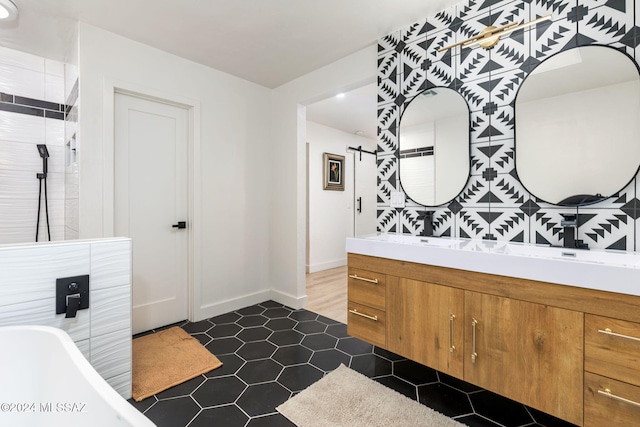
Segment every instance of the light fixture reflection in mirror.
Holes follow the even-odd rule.
[[[542,62],[523,82],[517,96],[515,106],[516,127],[515,134],[515,154],[517,174],[524,187],[537,198],[550,203],[575,206],[594,203],[598,198],[585,198],[585,203],[579,203],[582,198],[591,195],[601,195],[600,199],[611,197],[626,187],[635,176],[640,165],[640,76],[637,66],[630,57],[615,49],[602,46],[584,46],[562,52]]]
[[[399,163],[399,170],[401,185],[407,196],[415,202],[427,206],[438,206],[453,200],[464,188],[469,177],[470,163],[469,130],[469,111],[466,101],[457,91],[447,88],[440,87],[427,90],[416,96],[407,106],[400,120],[399,135],[400,158]]]

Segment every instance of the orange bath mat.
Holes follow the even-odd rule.
[[[179,327],[172,328],[137,338],[133,340],[132,389],[132,396],[135,401],[139,401],[212,370],[222,366],[222,362],[210,352],[196,339]]]

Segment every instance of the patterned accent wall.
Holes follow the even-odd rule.
[[[564,208],[544,203],[528,193],[516,177],[514,157],[514,100],[520,85],[531,70],[548,56],[573,47],[593,44],[606,45],[622,50],[636,60],[640,60],[640,4],[635,5],[633,0],[502,0],[467,0],[382,38],[378,46],[378,231],[420,234],[423,228],[423,217],[426,210],[434,210],[435,235],[557,245],[562,245],[561,213],[576,213],[576,208]],[[390,201],[392,192],[402,192],[398,172],[399,151],[397,126],[404,108],[421,90],[443,85],[457,90],[467,101],[470,110],[471,175],[465,189],[450,204],[434,208],[426,208],[408,199],[405,208],[392,208]],[[579,237],[592,248],[636,250],[640,241],[636,228],[640,212],[636,178],[616,196],[592,206],[579,209]],[[552,13],[552,19],[506,36],[491,51],[480,48],[458,48],[438,54],[438,49],[475,35],[488,25],[501,26],[513,21],[525,22]],[[633,22],[637,12],[639,22]]]

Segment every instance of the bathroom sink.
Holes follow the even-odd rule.
[[[395,234],[375,234],[377,235],[363,236],[363,238],[382,242],[397,243],[415,245],[419,245],[443,247],[449,247],[457,244],[462,241],[447,237],[431,237]]]
[[[567,248],[538,245],[528,245],[511,243],[503,246],[495,253],[501,253],[509,255],[536,257],[577,262],[583,262],[622,266],[635,267],[639,266],[640,259],[636,253],[608,250],[586,250]]]
[[[415,236],[391,233],[381,233],[374,235],[347,238],[346,247],[348,253],[357,254],[491,274],[621,293],[640,295],[640,289],[637,285],[640,281],[640,256],[635,252],[596,249],[590,250],[583,250],[523,243],[459,238]]]

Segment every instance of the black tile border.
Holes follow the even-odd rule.
[[[0,110],[5,111],[28,115],[42,117],[44,117],[44,110],[37,108],[29,107],[12,103],[6,103],[2,102],[0,105]]]
[[[430,156],[434,155],[434,146],[427,146],[425,147],[402,150],[399,151],[399,158],[401,159],[415,157]]]
[[[59,111],[63,111],[61,108],[61,104],[54,103],[42,100],[18,96],[14,96],[14,103],[27,106],[39,108],[45,110]]]
[[[4,111],[34,116],[59,120],[65,120],[66,113],[70,111],[72,106],[61,104],[25,97],[0,92],[0,111]]]

